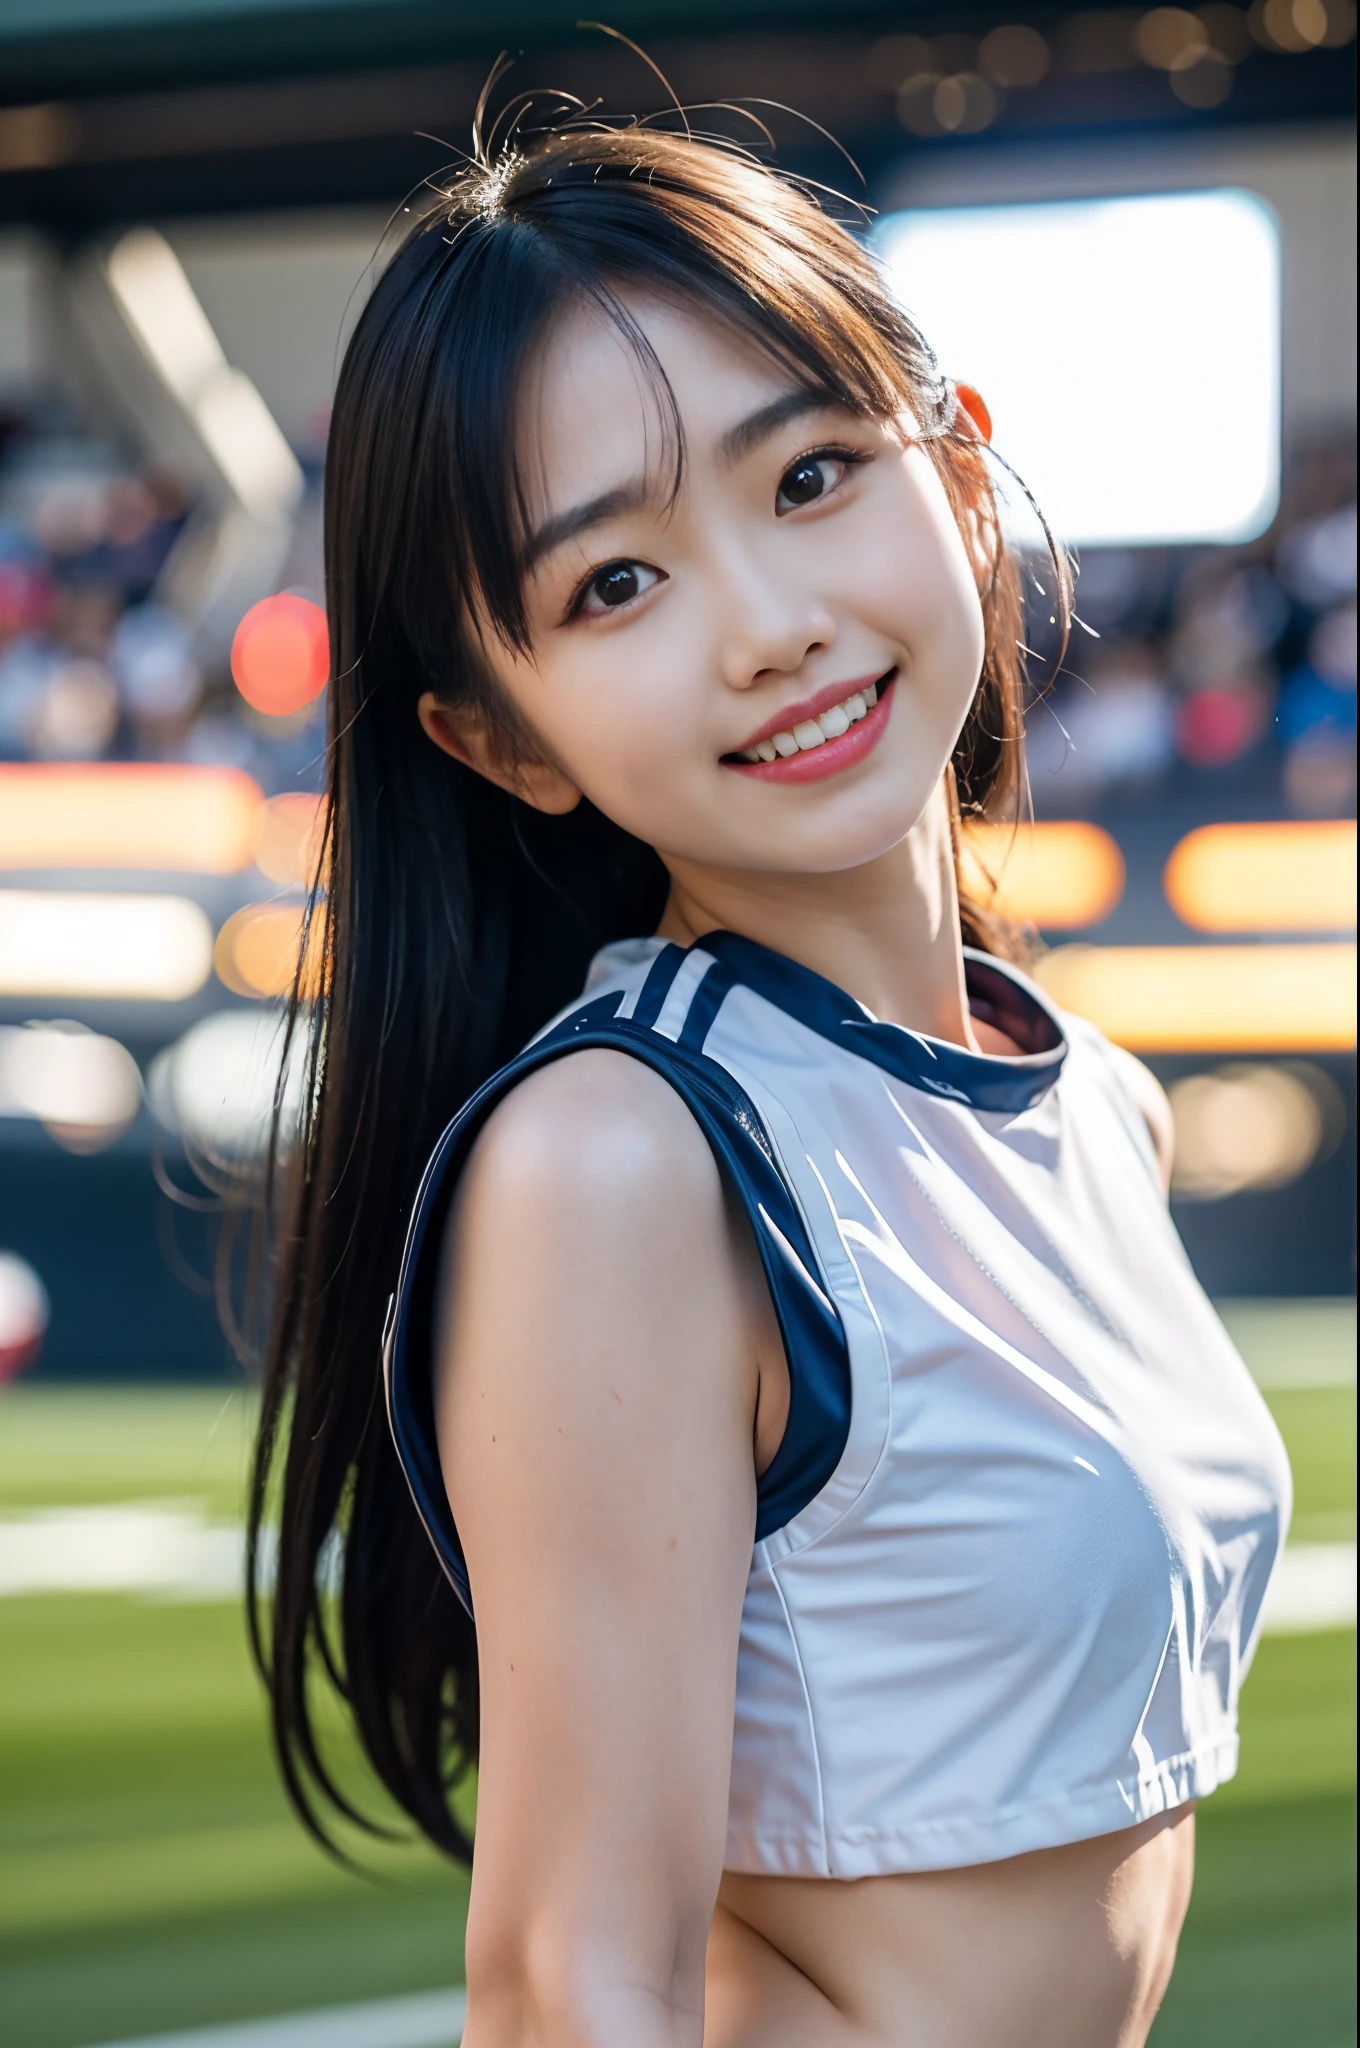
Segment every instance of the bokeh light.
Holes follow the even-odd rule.
[[[1219,767],[1239,758],[1259,737],[1267,722],[1268,709],[1259,690],[1249,684],[1226,687],[1212,686],[1192,691],[1182,704],[1175,722],[1175,740],[1182,758],[1199,767]]]
[[[1135,31],[1135,47],[1143,61],[1154,68],[1175,71],[1197,60],[1209,46],[1208,32],[1202,20],[1187,10],[1173,6],[1161,6],[1151,10],[1141,18]]]
[[[146,1090],[154,1113],[165,1127],[179,1134],[199,1157],[227,1173],[249,1166],[262,1155],[268,1143],[283,1046],[283,1012],[273,1004],[264,1010],[218,1012],[202,1020],[152,1062]],[[295,1116],[299,1092],[295,1085],[285,1090],[284,1111]]]
[[[255,827],[254,864],[275,883],[308,886],[313,878],[324,828],[324,808],[320,798],[291,791],[269,799],[261,807]]]
[[[1255,0],[1250,12],[1251,31],[1265,49],[1292,54],[1302,54],[1325,45],[1340,46],[1354,34],[1355,10],[1343,0],[1289,0]]]
[[[326,617],[320,606],[299,594],[283,593],[262,600],[248,610],[237,628],[231,648],[231,674],[242,696],[257,710],[269,716],[287,716],[304,708],[325,688],[330,667]]]
[[[214,951],[214,965],[220,981],[235,994],[251,997],[278,997],[292,992],[303,934],[304,908],[298,904],[248,904],[226,921],[218,935]],[[312,924],[309,950],[311,957],[304,967],[302,986],[303,997],[310,999],[319,987],[319,961],[324,922],[318,917]]]
[[[961,848],[965,881],[974,899],[1008,917],[1048,930],[1075,930],[1095,925],[1109,915],[1121,898],[1125,882],[1125,864],[1119,846],[1107,831],[1085,821],[1055,821],[1020,825],[968,825]]]
[[[248,905],[230,917],[219,932],[214,949],[214,967],[223,984],[237,994],[248,996],[280,996],[291,988],[296,970],[301,932],[301,913],[296,907],[260,904]]]
[[[1181,839],[1166,865],[1164,887],[1171,906],[1187,926],[1209,932],[1344,931],[1355,927],[1357,908],[1357,829],[1354,820],[1223,824],[1201,827]]]
[[[1039,961],[1036,976],[1058,1004],[1088,1018],[1115,1041],[1135,1051],[1176,1052],[1348,1051],[1356,1043],[1356,950],[1354,945],[1284,944],[1248,946],[1062,946]]]
[[[35,1361],[39,1353],[50,1316],[50,1305],[46,1291],[38,1275],[26,1260],[11,1251],[0,1251],[0,1382],[11,1379]]]
[[[34,764],[0,764],[0,868],[19,870],[116,868],[230,875],[251,863],[262,796],[258,783],[239,769],[160,763],[103,763],[62,767]]]
[[[118,1041],[70,1020],[13,1027],[0,1027],[0,1113],[38,1120],[65,1150],[82,1153],[102,1150],[133,1122],[142,1098],[141,1074],[130,1052]]]
[[[1047,41],[1035,28],[1024,24],[1011,24],[992,29],[980,42],[978,68],[997,84],[1010,89],[1026,89],[1037,85],[1047,73],[1051,64],[1051,53]]]
[[[1232,1063],[1209,1073],[1181,1077],[1168,1090],[1177,1129],[1173,1192],[1183,1200],[1214,1200],[1249,1189],[1264,1190],[1290,1185],[1334,1143],[1345,1120],[1345,1107],[1336,1086],[1321,1069],[1294,1062],[1268,1065]]]
[[[212,930],[200,905],[180,896],[0,889],[0,996],[83,997],[177,1001],[192,995],[205,983],[212,965]]]

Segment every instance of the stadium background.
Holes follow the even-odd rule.
[[[411,1847],[363,1846],[379,1884],[329,1863],[288,1816],[276,1786],[238,1612],[240,1482],[252,1400],[212,1298],[220,1214],[256,1156],[275,999],[288,971],[320,767],[319,482],[333,368],[389,217],[465,147],[477,94],[499,49],[519,52],[515,78],[623,111],[664,104],[640,59],[549,5],[478,9],[416,0],[10,0],[0,15],[0,1370],[0,2031],[13,2048],[74,2048],[258,2019],[257,2048],[288,2048],[283,2016],[342,2006],[310,2039],[433,2048],[456,2039],[463,1882]],[[1354,1613],[1355,10],[1353,0],[1214,0],[1198,9],[848,6],[677,3],[616,14],[686,102],[757,100],[789,167],[866,199],[904,298],[965,295],[964,243],[1006,283],[945,366],[995,399],[999,452],[1064,441],[1051,506],[1080,557],[1078,644],[1030,724],[1036,827],[976,855],[1043,936],[1049,985],[1147,1057],[1173,1092],[1180,1142],[1176,1222],[1286,1430],[1299,1491],[1291,1558],[1246,1699],[1242,1776],[1203,1812],[1201,1880],[1156,2048],[1337,2048],[1354,2037],[1351,1919]],[[1242,472],[1237,505],[1199,506],[1201,482]],[[1168,510],[1160,525],[1134,510],[1140,478]],[[1135,434],[1138,398],[1156,374],[1158,401]]]

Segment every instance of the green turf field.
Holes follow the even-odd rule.
[[[372,1857],[380,1875],[364,1882],[336,1868],[302,1835],[277,1788],[237,1608],[230,1602],[168,1602],[130,1595],[61,1594],[0,1599],[0,2032],[5,2048],[70,2048],[159,2030],[441,1986],[460,1981],[464,1881],[427,1851],[386,1849]],[[1340,2048],[1353,2040],[1353,1631],[1267,1639],[1244,1697],[1242,1774],[1201,1813],[1199,1881],[1172,1991],[1154,2034],[1155,2048]],[[213,1518],[238,1513],[248,1417],[243,1399],[203,1390],[32,1389],[0,1395],[0,1517],[61,1505],[199,1501]],[[1354,1535],[1354,1319],[1336,1307],[1235,1310],[1233,1330],[1264,1382],[1295,1459],[1299,1535],[1328,1542]]]

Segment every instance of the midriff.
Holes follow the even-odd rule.
[[[704,2048],[1141,2048],[1169,1979],[1191,1890],[1194,1855],[1194,1807],[1186,1806],[1135,1827],[1062,1847],[964,1869],[883,1876],[854,1881],[787,1879],[725,1872],[710,1935]]]

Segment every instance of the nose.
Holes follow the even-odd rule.
[[[818,594],[799,587],[793,574],[776,574],[744,552],[739,566],[732,563],[723,579],[719,615],[719,669],[728,686],[742,691],[766,680],[794,675],[814,654],[830,649],[836,638],[836,623],[830,608]]]

